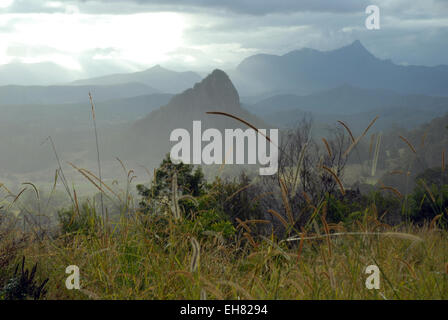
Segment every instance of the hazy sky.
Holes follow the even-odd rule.
[[[51,61],[70,69],[102,73],[106,71],[138,70],[158,64],[179,70],[190,70],[206,71],[216,67],[233,68],[245,57],[259,52],[281,54],[292,50],[307,47],[323,50],[333,49],[348,44],[357,39],[361,40],[367,49],[380,58],[391,58],[395,63],[427,65],[448,64],[448,0],[375,0],[370,1],[358,0],[208,0],[79,0],[51,1],[29,0],[0,0],[0,64],[15,62],[33,63]],[[366,18],[365,9],[370,4],[378,5],[381,11],[381,30],[366,30],[364,23]]]

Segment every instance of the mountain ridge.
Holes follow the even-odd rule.
[[[165,93],[178,93],[190,87],[196,82],[201,80],[202,77],[196,73],[191,71],[177,72],[164,68],[159,65],[156,65],[146,70],[130,73],[118,73],[94,78],[77,80],[71,83],[73,85],[83,85],[100,84],[104,85],[119,84],[129,82],[137,82],[145,84]]]
[[[144,95],[159,93],[159,91],[144,84],[140,83],[125,83],[113,85],[92,85],[74,86],[60,85],[38,86],[34,85],[28,86],[14,85],[0,86],[0,105],[13,105],[36,104],[62,104],[75,103],[84,101],[88,102],[88,93],[91,92],[95,101],[101,101],[139,96]]]
[[[307,48],[291,51],[283,55],[277,55],[259,54],[245,58],[237,67],[234,73],[236,85],[244,95],[255,95],[265,92],[307,94],[335,87],[344,83],[370,89],[389,89],[402,93],[415,93],[433,95],[448,95],[448,66],[444,65],[431,67],[425,66],[405,66],[396,64],[389,60],[384,60],[377,58],[366,49],[359,40],[346,46],[330,51],[321,51]]]

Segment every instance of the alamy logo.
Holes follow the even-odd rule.
[[[66,268],[66,274],[70,274],[67,278],[65,284],[67,289],[71,290],[76,289],[80,290],[80,276],[79,267],[75,265],[71,265]]]
[[[258,162],[261,166],[266,166],[259,169],[260,175],[272,175],[276,173],[278,169],[278,129],[270,129],[268,136],[265,129],[258,129],[258,132],[251,128],[245,130],[239,129],[225,129],[224,134],[224,141],[221,133],[218,129],[210,128],[202,132],[202,126],[201,121],[193,121],[193,133],[192,140],[188,130],[180,128],[172,131],[170,136],[170,140],[179,142],[173,146],[170,153],[171,161],[178,162],[182,162],[188,164],[257,164],[257,156]],[[203,148],[202,147],[203,142],[209,142]],[[246,156],[247,154],[247,163],[245,160]],[[268,153],[268,145],[269,147],[269,156]]]
[[[380,289],[380,270],[378,266],[374,265],[368,265],[365,271],[366,274],[370,274],[367,278],[365,282],[366,288],[369,289]]]
[[[368,5],[370,6],[366,7],[365,13],[369,15],[366,19],[365,21],[365,25],[368,30],[379,30],[380,28],[380,10],[378,6],[374,5]]]

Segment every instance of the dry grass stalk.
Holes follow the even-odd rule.
[[[364,131],[362,135],[363,138],[367,133],[377,120],[378,120],[379,116],[376,116],[371,122],[368,126]]]
[[[380,133],[377,138],[377,142],[375,148],[375,152],[372,167],[372,173],[371,171],[372,176],[375,176],[377,167],[377,165],[379,157],[379,153],[381,141],[382,136],[381,133]]]
[[[42,143],[43,145],[46,141],[50,141],[53,151],[54,154],[58,164],[58,169],[60,173],[62,184],[63,182],[64,187],[72,202],[73,204],[74,200],[69,187],[68,184],[68,183],[61,165],[61,162],[58,154],[53,140],[51,136],[50,136]]]
[[[306,232],[304,228],[302,226],[302,231],[303,237],[300,238],[299,246],[297,254],[297,260],[299,260],[300,259],[303,248],[304,243],[304,239],[306,236]]]
[[[310,135],[308,140],[303,146],[299,155],[299,159],[297,164],[294,176],[293,185],[293,192],[291,192],[295,195],[297,191],[299,180],[299,176],[300,170],[302,167],[303,162],[305,158],[305,156],[307,149],[309,142],[310,144],[311,139],[311,135]]]
[[[349,127],[342,121],[338,120],[337,122],[339,123],[346,129],[350,136],[352,140],[352,144],[353,143],[355,142],[355,139]]]
[[[443,215],[443,212],[442,214],[437,215],[431,220],[430,224],[430,228],[432,231],[435,227],[436,223]]]
[[[252,183],[242,187],[236,191],[235,192],[225,199],[225,203],[226,202],[230,200],[239,193],[243,191],[249,187],[250,187],[251,184],[255,182],[252,182]]]
[[[324,138],[322,138],[322,140],[324,143],[326,147],[329,157],[332,157],[332,154],[331,149],[329,145],[327,140]]]
[[[311,240],[320,239],[324,238],[328,236],[332,237],[341,236],[375,236],[394,237],[412,241],[419,242],[425,241],[423,239],[417,236],[408,233],[392,232],[382,232],[384,233],[378,232],[343,232],[339,233],[332,233],[328,235],[319,235],[307,237],[292,237],[283,241],[300,241],[301,239],[306,240]]]
[[[180,210],[178,199],[178,191],[177,174],[175,171],[172,177],[172,198],[171,207],[175,220],[179,220],[181,219],[181,215]]]
[[[409,147],[414,154],[418,153],[416,151],[416,150],[412,144],[404,137],[400,135],[399,138],[403,140]]]
[[[91,92],[89,92],[89,98],[91,106],[92,112],[93,122],[94,126],[95,138],[97,153],[97,161],[99,173],[99,177],[100,187],[102,187],[102,174],[100,158],[99,143],[97,127],[96,120],[95,109]],[[101,208],[103,223],[104,221],[104,208],[103,193],[100,193],[100,196]]]
[[[240,219],[239,218],[235,218],[235,219],[238,223],[237,228],[238,229],[241,227],[245,229],[246,231],[250,233],[251,231],[252,233],[252,231],[248,225]]]
[[[285,228],[286,229],[290,228],[289,227],[287,222],[279,213],[272,209],[268,209],[267,212],[275,216],[282,224]]]
[[[396,189],[390,186],[382,186],[381,189],[386,190],[392,191],[395,195],[397,195],[400,199],[403,198],[402,194]]]
[[[192,252],[190,268],[190,272],[192,272],[192,273],[196,272],[199,266],[200,260],[200,246],[197,240],[193,237],[192,237],[190,241],[192,246]]]
[[[289,223],[292,227],[294,224],[294,220],[292,212],[288,198],[288,193],[286,185],[282,178],[279,178],[280,185],[281,189],[282,198],[285,208],[289,221]]]
[[[323,164],[322,168],[331,174],[332,177],[334,178],[338,185],[343,196],[344,194],[345,196],[345,190],[342,183],[338,177],[331,169],[324,165]]]
[[[373,125],[377,120],[379,118],[378,116],[374,118],[364,131],[362,135],[361,135],[357,138],[356,138],[345,152],[343,155],[345,158],[351,151],[359,142],[367,133],[368,131]]]
[[[271,221],[259,219],[252,219],[250,220],[245,220],[244,223],[249,224],[258,224],[256,223],[265,224],[270,224],[271,222]]]
[[[243,235],[255,249],[256,247],[257,249],[258,245],[250,234],[251,233],[246,232],[244,233],[243,234]]]
[[[329,253],[329,257],[333,256],[332,255],[332,250],[331,243],[330,232],[329,227],[325,218],[325,214],[323,215],[321,215],[321,221],[324,227],[325,233],[327,236],[327,242]]]
[[[90,176],[81,169],[77,167],[73,164],[71,162],[67,162],[80,173],[99,190],[102,192],[100,193],[105,193],[105,192],[102,188],[102,187],[97,184]]]
[[[414,279],[416,279],[417,278],[414,268],[406,261],[398,257],[395,257],[395,259],[401,262],[407,267]]]
[[[432,192],[423,179],[420,179],[420,183],[422,184],[424,188],[428,193],[431,199],[434,204],[436,203],[436,200]]]
[[[216,111],[212,111],[214,112],[206,112],[206,114],[221,115],[223,115],[232,118],[241,122],[248,126],[254,130],[258,133],[265,137],[268,141],[272,143],[272,142],[269,137],[264,134],[261,132],[254,126],[248,122],[238,117],[228,113]]]
[[[110,192],[115,196],[121,201],[122,200],[120,196],[103,181],[101,181],[99,177],[98,177],[90,171],[86,169],[82,168],[80,169],[78,169],[88,174],[92,177],[97,181],[100,182],[100,186],[103,187],[103,186]]]

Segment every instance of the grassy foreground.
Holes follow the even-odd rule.
[[[28,237],[19,241],[20,235],[11,233],[0,242],[0,253],[13,255],[16,262],[26,255],[26,265],[30,267],[38,261],[36,277],[41,280],[48,278],[46,299],[391,299],[448,299],[448,233],[431,226],[398,232],[390,227],[381,224],[368,214],[348,231],[341,225],[330,225],[319,233],[301,235],[306,239],[289,242],[266,238],[253,239],[250,235],[250,224],[242,225],[240,229],[247,229],[245,236],[234,242],[223,241],[218,234],[210,234],[198,237],[194,229],[185,229],[182,221],[176,221],[170,216],[157,217],[137,214],[131,217],[122,217],[119,223],[108,229],[98,228],[90,232],[81,232],[40,240]],[[66,275],[65,270],[68,265],[76,265],[80,268],[81,290],[68,290],[65,286]],[[365,283],[368,276],[365,272],[366,266],[374,264],[380,268],[380,290],[367,289]],[[14,264],[10,263],[0,271],[0,277],[13,272]],[[330,237],[327,232],[337,232]],[[349,233],[355,231],[368,234]]]

